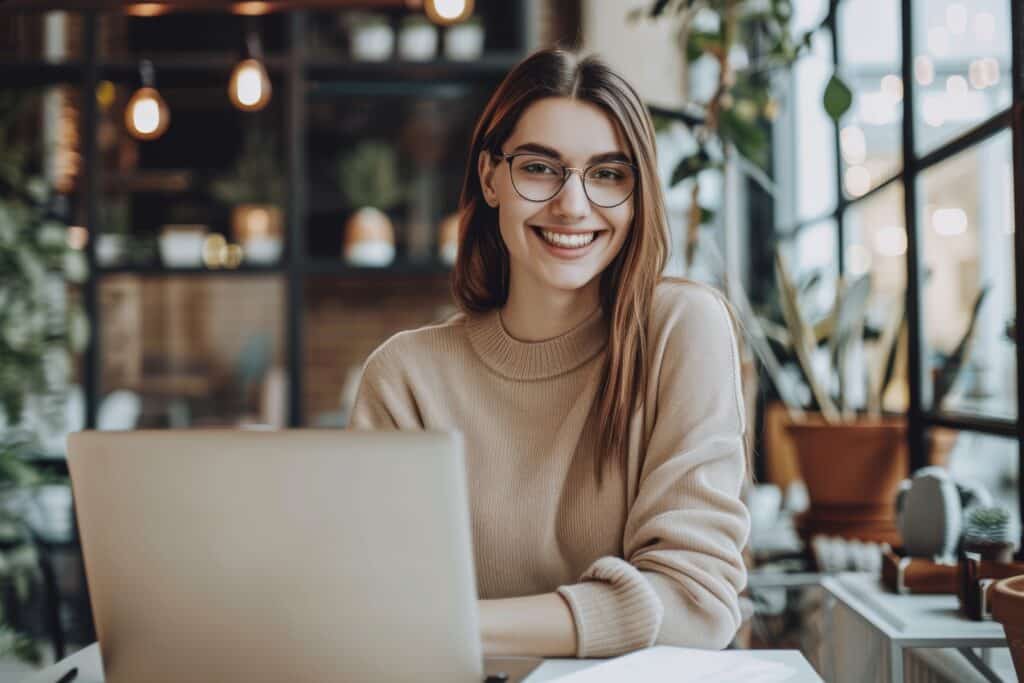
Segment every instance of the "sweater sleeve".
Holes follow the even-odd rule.
[[[559,587],[558,592],[568,602],[576,624],[579,657],[606,657],[657,644],[717,649],[727,646],[741,623],[737,597],[747,581],[741,551],[749,532],[749,516],[739,497],[745,470],[744,422],[737,347],[729,314],[715,293],[687,284],[696,291],[668,313],[667,327],[655,341],[648,399],[654,402],[653,423],[639,475],[638,491],[627,517],[623,541],[624,558],[602,556],[587,569],[579,583]]]
[[[370,355],[365,364],[349,422],[349,429],[366,430],[421,430],[423,427],[413,394],[402,377],[401,367],[391,353],[389,340]]]

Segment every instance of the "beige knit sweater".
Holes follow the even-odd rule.
[[[726,309],[716,293],[700,285],[665,281],[657,286],[648,327],[652,362],[647,393],[632,422],[627,471],[608,474],[599,490],[591,465],[599,450],[596,419],[591,413],[608,332],[602,312],[556,339],[526,344],[507,334],[496,311],[481,315],[458,315],[445,323],[396,334],[368,358],[353,414],[354,429],[459,429],[465,441],[478,595],[481,599],[525,596],[557,591],[568,603],[575,622],[579,658],[612,656],[658,643],[715,649],[728,645],[740,622],[737,594],[747,581],[740,551],[748,536],[749,517],[738,497],[744,475],[744,426],[736,342]]]

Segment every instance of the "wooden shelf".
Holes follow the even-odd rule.
[[[285,273],[287,269],[282,265],[261,266],[251,265],[245,265],[232,269],[223,268],[219,269],[213,269],[204,267],[192,268],[172,268],[157,264],[151,265],[131,265],[99,267],[96,272],[96,276],[101,278],[108,275],[122,275],[127,274],[145,277],[208,276],[243,276],[280,275]]]
[[[76,86],[80,86],[83,76],[83,64],[76,61],[62,62],[58,63],[41,61],[0,61],[0,79],[5,87],[27,87],[54,84],[64,84]]]
[[[421,261],[411,261],[398,257],[393,263],[385,267],[353,266],[340,260],[328,259],[313,259],[297,267],[300,273],[307,276],[357,277],[428,276],[448,276],[451,272],[451,267],[437,260]],[[134,275],[142,277],[181,277],[225,276],[229,277],[271,275],[284,275],[290,270],[284,263],[271,266],[263,266],[243,265],[236,269],[187,268],[170,268],[159,264],[145,265],[129,265],[98,267],[95,275],[100,278],[115,275]]]
[[[401,258],[397,258],[391,265],[384,267],[365,267],[349,265],[340,260],[331,260],[321,259],[313,260],[304,265],[302,269],[303,273],[310,276],[370,277],[409,276],[446,276],[451,274],[451,267],[437,260],[420,261],[411,261]]]
[[[141,168],[127,172],[113,172],[103,173],[101,181],[105,193],[178,193],[185,192],[191,189],[193,183],[194,169],[149,169]]]

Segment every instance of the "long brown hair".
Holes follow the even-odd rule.
[[[460,201],[461,214],[458,258],[453,271],[453,293],[458,306],[467,313],[480,313],[502,307],[508,299],[510,271],[509,254],[498,229],[498,212],[484,201],[477,169],[481,151],[499,153],[527,106],[542,98],[565,97],[594,104],[608,114],[627,143],[634,163],[640,171],[632,199],[634,211],[633,223],[619,253],[600,276],[600,300],[610,325],[609,342],[598,393],[597,416],[600,427],[599,442],[606,445],[594,467],[600,483],[605,469],[615,463],[626,464],[629,424],[645,389],[649,358],[646,326],[654,291],[667,260],[668,248],[664,202],[658,182],[653,125],[642,101],[632,87],[600,60],[559,49],[543,49],[527,57],[508,74],[489,101],[476,126],[471,143]]]

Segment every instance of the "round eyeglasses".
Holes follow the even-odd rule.
[[[637,170],[633,164],[622,161],[609,161],[592,164],[583,169],[568,167],[549,157],[533,153],[523,153],[507,154],[495,153],[496,157],[503,159],[508,163],[513,187],[522,198],[534,202],[545,202],[555,197],[566,183],[571,173],[579,173],[585,194],[590,202],[602,208],[612,208],[625,202],[632,194],[636,186]]]

